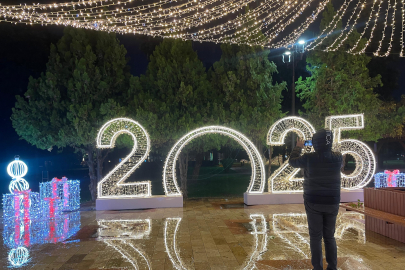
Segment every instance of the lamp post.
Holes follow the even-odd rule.
[[[300,58],[302,58],[302,56],[305,51],[305,47],[306,41],[302,39],[301,39],[295,44],[291,45],[291,46],[290,50],[287,46],[287,50],[283,53],[283,61],[285,64],[288,60],[288,62],[292,62],[292,87],[291,96],[292,100],[291,107],[291,115],[294,116],[295,114],[295,61],[295,53],[300,54]],[[292,139],[292,150],[295,146],[295,135],[293,132]]]

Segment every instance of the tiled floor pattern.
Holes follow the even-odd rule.
[[[309,242],[303,205],[277,205],[245,207],[241,199],[226,200],[212,199],[186,201],[184,209],[166,209],[127,211],[81,211],[81,229],[76,235],[63,242],[53,244],[35,245],[29,247],[29,261],[17,269],[183,269],[207,270],[244,269],[311,269],[310,260]],[[405,244],[387,238],[364,230],[364,214],[349,212],[341,208],[336,231],[340,269],[405,269]],[[2,245],[0,252],[0,270],[11,266],[8,260],[9,247]]]

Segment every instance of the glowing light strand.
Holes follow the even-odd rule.
[[[401,12],[401,16],[402,20],[401,21],[402,25],[401,38],[401,44],[400,57],[404,57],[404,39],[405,25],[404,20],[405,22],[405,1],[403,0],[401,0],[402,4]]]
[[[332,20],[326,28],[322,30],[321,34],[310,43],[307,46],[307,50],[313,50],[317,47],[322,44],[325,39],[331,34],[332,34],[338,23],[342,18],[347,8],[353,0],[345,0],[345,1],[341,7],[338,11],[334,16]],[[325,34],[326,30],[330,28],[332,26],[329,32]],[[318,39],[320,39],[319,43]],[[332,25],[334,23],[333,27]],[[338,15],[341,14],[340,16]]]
[[[364,0],[362,4],[360,5],[360,1],[359,0],[354,10],[346,24],[345,28],[342,30],[340,35],[336,38],[332,44],[327,47],[324,51],[336,51],[342,46],[349,36],[357,23],[357,21],[361,15],[362,12],[365,6],[365,4],[367,0]],[[343,36],[350,25],[350,23],[356,12],[359,6],[360,6],[360,10],[359,12],[355,18],[350,29],[342,39],[342,35]],[[334,48],[333,47],[336,43],[339,39],[340,40],[339,44]]]
[[[375,18],[374,22],[374,26],[375,24],[379,14],[382,1],[378,0],[374,0],[370,14],[362,33],[361,33],[360,37],[356,42],[353,47],[348,50],[347,52],[350,53],[357,54],[359,53],[353,53],[353,52],[358,46],[363,37],[367,30],[370,24],[370,20],[371,22],[372,18]],[[379,6],[378,10],[375,15],[374,13],[375,11],[375,7],[378,1],[379,3],[378,7]],[[369,39],[366,44],[365,46],[367,47],[370,41]],[[372,33],[371,34],[372,36]]]
[[[273,48],[277,48],[286,47],[290,45],[295,44],[297,41],[308,28],[317,18],[319,15],[324,9],[329,0],[327,0],[320,3],[315,13],[312,14],[312,16],[308,17],[305,22],[304,22],[296,29],[286,37],[285,37],[280,41],[273,45],[269,46],[269,47]]]
[[[373,54],[376,56],[380,56],[379,54],[382,48],[382,45],[385,38],[385,33],[387,28],[388,22],[389,11],[391,7],[391,0],[387,0],[388,6],[385,14],[384,27],[382,31],[382,36],[379,42],[378,48],[377,49]]]

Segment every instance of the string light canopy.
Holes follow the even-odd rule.
[[[312,23],[316,20],[330,0],[197,0],[159,0],[142,1],[126,0],[122,1],[112,0],[91,0],[48,4],[40,4],[0,5],[0,22],[19,23],[30,25],[59,25],[125,34],[139,34],[169,38],[179,38],[184,40],[203,41],[221,43],[256,45],[271,48],[287,47],[296,43]],[[307,49],[314,50],[334,51],[341,47],[355,28],[365,28],[358,39],[347,52],[355,54],[365,53],[371,42],[375,41],[379,46],[372,53],[377,56],[388,56],[394,47],[394,41],[398,41],[399,54],[403,57],[404,4],[405,0],[345,0],[338,10],[332,21],[321,34],[309,43]],[[333,43],[325,48],[324,43],[326,38],[333,34],[338,36]],[[375,33],[378,24],[384,29],[381,35]],[[345,21],[343,29],[336,29],[340,21]],[[367,39],[366,43],[359,41],[363,38]],[[360,19],[369,18],[366,22]]]

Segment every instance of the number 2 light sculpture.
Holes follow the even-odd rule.
[[[305,140],[310,140],[315,132],[314,127],[304,119],[297,117],[287,117],[279,120],[271,126],[270,130],[267,137],[267,144],[270,145],[279,146],[284,145],[285,137],[289,132],[293,132],[297,133],[299,137]],[[281,192],[285,191],[292,192],[301,192],[303,185],[303,178],[293,178],[301,169],[290,166],[287,159],[270,177],[269,180],[269,189],[273,192]],[[312,152],[312,147],[305,147],[303,152]]]
[[[343,155],[348,154],[354,157],[356,165],[355,171],[348,175],[342,173],[341,187],[348,190],[359,189],[368,184],[374,175],[376,163],[373,153],[369,147],[361,141],[350,139],[341,140],[341,130],[347,130],[364,129],[364,118],[363,114],[354,114],[352,115],[343,115],[326,117],[325,122],[325,127],[331,129],[334,135],[334,139],[332,149],[336,151],[340,151]],[[300,137],[306,140],[310,139],[315,132],[314,128],[304,119],[297,117],[286,117],[273,124],[268,134],[267,141],[267,145],[283,145],[287,133],[294,132]],[[269,191],[274,193],[287,192],[302,192],[303,182],[303,178],[293,178],[300,170],[289,165],[288,160],[269,177]],[[313,151],[312,147],[305,147],[302,153],[305,153]]]
[[[131,119],[125,118],[117,118],[106,123],[100,130],[97,137],[97,148],[113,148],[117,137],[122,134],[128,134],[132,137],[134,144],[130,153],[112,170],[98,183],[98,198],[131,197],[151,196],[151,185],[150,181],[142,181],[130,183],[124,183],[127,178],[136,170],[148,156],[150,149],[150,139],[145,129],[137,122]]]

